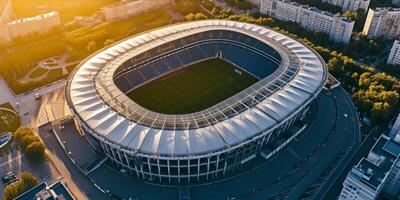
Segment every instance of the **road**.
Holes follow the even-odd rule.
[[[337,178],[335,182],[334,181],[322,196],[321,194],[321,199],[333,199],[337,197],[341,191],[343,182],[351,168],[357,164],[361,159],[362,157],[366,156],[382,133],[383,133],[384,128],[382,127],[374,127],[370,132],[367,137],[366,137],[353,155],[351,159],[346,165],[343,169],[341,173],[336,174]]]

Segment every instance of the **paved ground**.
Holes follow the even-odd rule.
[[[101,200],[108,199],[104,195],[100,193],[98,189],[87,179],[69,159],[61,147],[53,133],[51,131],[51,126],[46,126],[39,129],[39,135],[44,141],[47,147],[49,155],[57,167],[58,170],[64,179],[67,183],[70,190],[76,197],[79,200],[93,199],[97,200]]]
[[[0,157],[0,178],[4,177],[8,172],[12,171],[18,175],[23,171],[27,171],[31,173],[41,181],[44,181],[50,183],[61,178],[59,173],[49,161],[44,162],[40,163],[32,163],[31,161],[27,160],[25,156],[13,145],[11,145]],[[4,190],[4,185],[0,182],[0,195]]]
[[[63,129],[58,126],[55,127],[55,132],[63,143],[64,147],[79,167],[84,171],[88,171],[88,167],[93,163],[101,157],[89,146],[88,141],[80,135],[77,131],[73,122],[69,122],[62,125]]]
[[[17,100],[18,106],[14,107],[19,114],[21,118],[21,122],[22,126],[27,126],[36,127],[36,117],[41,100],[35,100],[35,96],[36,94],[40,96],[42,96],[48,94],[53,91],[55,91],[65,86],[65,80],[61,80],[40,88],[38,88],[28,93],[21,94],[17,96]]]
[[[16,106],[15,101],[16,103],[16,98],[11,90],[8,86],[5,80],[0,76],[0,89],[1,93],[0,98],[0,105],[8,102],[12,104],[14,108]]]
[[[250,170],[225,179],[206,184],[190,186],[190,195],[192,200],[203,199],[227,199],[231,198],[248,199],[298,199],[313,186],[315,192],[306,197],[312,198],[325,191],[324,186],[326,181],[335,177],[335,172],[341,169],[341,163],[345,163],[349,158],[351,150],[358,146],[360,133],[358,126],[358,119],[349,98],[343,89],[339,88],[332,93],[336,97],[337,107],[335,107],[335,100],[329,95],[321,94],[316,101],[317,112],[313,121],[303,135],[270,160],[262,163],[262,158],[258,158],[256,166]],[[155,186],[151,184],[145,184],[135,178],[129,178],[124,176],[104,165],[88,175],[99,185],[110,191],[117,197],[134,197],[140,199],[178,199],[178,188],[174,187]],[[212,195],[209,191],[215,191]]]

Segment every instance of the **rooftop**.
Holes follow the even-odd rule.
[[[6,24],[16,24],[32,21],[45,19],[51,17],[59,15],[57,11],[50,11],[52,12],[41,14],[36,16],[25,18],[21,18],[8,23]]]
[[[327,78],[327,70],[321,57],[311,49],[303,44],[287,36],[270,29],[252,24],[222,20],[205,20],[178,24],[154,30],[125,40],[90,57],[82,63],[72,75],[67,84],[67,101],[78,121],[84,125],[89,130],[93,130],[95,135],[103,138],[113,143],[118,144],[131,151],[136,151],[140,153],[162,156],[194,156],[224,150],[228,147],[235,146],[273,130],[287,119],[314,99],[322,89]],[[265,43],[278,50],[282,57],[286,57],[281,61],[282,69],[251,86],[249,90],[244,91],[204,111],[185,115],[165,115],[149,111],[131,100],[117,88],[113,80],[113,75],[115,71],[122,63],[140,53],[180,38],[204,32],[211,30],[229,30],[246,34]],[[289,78],[285,72],[293,67],[297,68],[293,76]],[[153,126],[160,123],[162,128]]]
[[[385,175],[385,171],[384,171],[380,168],[374,164],[364,158],[360,161],[360,163],[352,170],[357,170],[362,173],[356,175],[359,179],[362,182],[375,189],[379,187]]]
[[[43,182],[42,183],[38,185],[19,196],[14,199],[15,200],[76,200],[68,190],[65,185],[60,182],[55,183],[49,186],[47,183]]]

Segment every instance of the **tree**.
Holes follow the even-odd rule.
[[[95,41],[90,41],[87,46],[86,49],[87,51],[91,53],[96,51],[97,47],[97,45]]]
[[[201,13],[196,13],[194,16],[195,20],[203,20],[208,18],[205,14]]]
[[[372,108],[371,111],[371,118],[373,123],[378,123],[387,122],[389,118],[390,114],[389,109],[390,108],[389,104],[380,102],[376,103],[374,103]]]
[[[31,174],[27,172],[22,172],[18,181],[9,185],[5,187],[3,195],[3,200],[11,200],[15,198],[23,193],[36,186],[39,182],[36,177],[35,177]]]
[[[43,143],[39,141],[35,141],[27,146],[25,150],[28,157],[42,160],[45,154],[45,147]]]
[[[25,127],[21,127],[15,131],[13,135],[15,140],[19,145],[22,150],[30,159],[39,161],[45,158],[45,146],[43,143],[35,133],[29,128]]]
[[[189,13],[189,14],[185,16],[186,21],[191,21],[195,20],[194,15],[193,13]]]
[[[111,39],[107,39],[104,43],[104,46],[109,46],[113,44],[114,42],[115,44],[115,41]]]

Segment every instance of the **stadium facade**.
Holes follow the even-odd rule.
[[[76,123],[91,145],[98,151],[103,153],[118,166],[143,179],[184,183],[202,181],[220,177],[236,169],[259,154],[265,146],[276,140],[307,112],[310,104],[317,96],[322,89],[327,79],[327,70],[324,62],[318,54],[300,42],[273,30],[253,24],[221,20],[206,20],[173,25],[147,32],[127,39],[100,51],[83,61],[69,78],[66,89],[66,101],[74,116]],[[233,96],[207,109],[194,113],[178,115],[170,115],[154,112],[139,105],[125,95],[140,86],[171,72],[181,69],[191,64],[218,57],[232,64],[239,70],[245,71],[258,78],[258,82]]]

